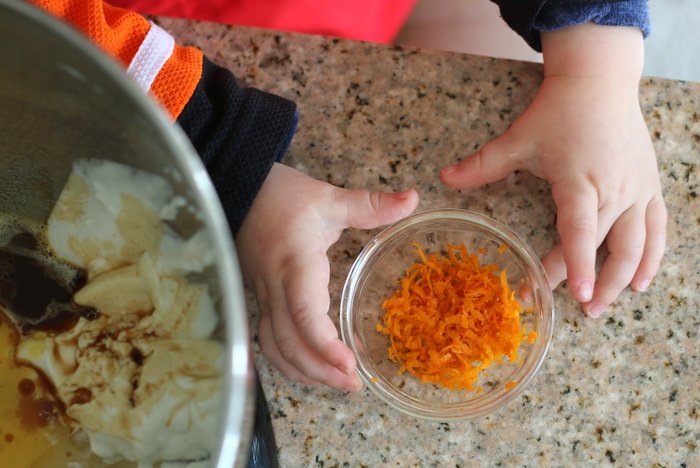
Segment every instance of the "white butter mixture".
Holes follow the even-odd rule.
[[[217,438],[223,352],[222,343],[210,338],[217,325],[217,317],[207,286],[187,280],[188,273],[200,272],[212,263],[213,254],[207,247],[205,232],[199,232],[186,241],[177,237],[164,223],[182,203],[164,178],[112,162],[100,160],[82,160],[74,164],[73,171],[48,220],[48,238],[54,254],[88,271],[88,283],[73,296],[78,304],[95,308],[100,313],[96,320],[81,318],[71,330],[54,335],[38,332],[22,340],[18,348],[18,357],[41,369],[52,382],[66,406],[66,413],[89,438],[91,449],[108,462],[124,459],[135,461],[143,467],[160,462],[178,462],[185,464],[209,459]]]

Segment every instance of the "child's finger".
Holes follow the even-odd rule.
[[[294,259],[288,274],[284,280],[286,304],[292,319],[301,337],[315,353],[332,366],[341,370],[344,374],[353,375],[356,367],[356,363],[353,353],[338,337],[338,331],[328,314],[330,302],[328,289],[329,279],[329,264],[325,253],[319,252],[316,256],[306,259]]]
[[[512,136],[512,132],[507,132],[498,138],[486,144],[478,151],[455,164],[444,168],[440,172],[440,178],[443,183],[454,188],[472,188],[500,180],[520,167],[523,149]]]
[[[328,386],[349,391],[357,391],[361,386],[358,378],[354,375],[347,375],[327,362],[305,342],[292,318],[287,306],[283,286],[280,284],[271,290],[270,299],[271,308],[270,317],[272,331],[278,350],[283,358],[308,378]]]
[[[553,290],[563,281],[567,278],[566,268],[567,268],[564,258],[561,243],[557,243],[548,254],[545,255],[542,259],[542,264],[546,272],[550,287]]]
[[[567,275],[570,291],[579,302],[588,302],[592,298],[595,281],[595,260],[598,243],[597,239],[598,227],[598,200],[595,191],[586,184],[569,181],[567,186],[554,185],[552,191],[557,210],[557,227],[560,237],[567,268]]]
[[[551,251],[542,258],[542,264],[547,274],[551,289],[553,290],[563,281],[567,278],[567,265],[564,256],[562,244],[559,242],[553,247]],[[614,220],[611,214],[605,216],[601,213],[598,222],[598,233],[596,239],[596,246],[600,246]]]
[[[605,261],[601,270],[592,300],[583,307],[586,313],[595,318],[600,317],[607,306],[613,302],[621,292],[630,282],[639,266],[644,251],[645,239],[645,219],[642,209],[635,207],[631,207],[620,216],[608,233],[607,242],[609,254]]]
[[[547,273],[551,289],[553,290],[563,281],[567,279],[567,265],[564,256],[562,244],[559,242],[553,247],[551,251],[544,256],[541,261],[544,268]],[[613,212],[605,213],[600,212],[598,220],[598,232],[596,238],[596,247],[600,246],[614,221]]]
[[[297,381],[312,386],[319,386],[318,382],[311,379],[306,376],[284,358],[279,350],[275,341],[270,321],[269,313],[261,314],[259,325],[259,341],[262,354],[286,377],[291,380]]]
[[[631,283],[633,288],[638,291],[645,291],[658,270],[665,249],[666,237],[667,210],[663,200],[660,195],[650,202],[646,210],[646,241],[643,256],[639,266]]]
[[[335,202],[332,206],[333,210],[329,215],[339,223],[342,228],[349,227],[360,229],[371,229],[398,221],[414,211],[418,203],[418,193],[413,189],[407,189],[399,193],[372,192],[364,190],[337,189]]]

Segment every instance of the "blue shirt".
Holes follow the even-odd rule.
[[[539,33],[543,31],[551,31],[589,22],[602,25],[615,26],[627,26],[639,28],[646,38],[650,32],[650,21],[647,0],[491,0],[499,5],[502,17],[512,29],[522,36],[533,49],[541,52],[541,45]]]

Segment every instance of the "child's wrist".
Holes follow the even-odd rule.
[[[637,87],[641,74],[644,54],[642,33],[634,27],[603,26],[587,23],[553,31],[541,33],[543,48],[545,77],[554,76],[612,79],[621,85],[632,84]]]

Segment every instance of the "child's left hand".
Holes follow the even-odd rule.
[[[596,67],[615,55],[614,44],[601,50],[602,56],[593,57],[590,67],[576,63],[582,55],[563,54],[563,46],[572,46],[571,51],[602,32],[601,44],[612,34],[623,34],[611,39],[634,45],[642,36],[633,29],[582,25],[571,38],[563,37],[564,31],[557,32],[554,38],[543,38],[545,49],[545,78],[534,101],[502,136],[484,146],[481,150],[457,164],[443,169],[440,177],[445,184],[458,188],[475,187],[501,179],[516,169],[526,169],[535,175],[547,179],[552,185],[552,193],[557,209],[557,227],[561,241],[542,260],[553,288],[567,277],[571,291],[591,317],[599,317],[628,284],[640,291],[645,290],[658,270],[665,244],[666,210],[661,190],[654,150],[638,102],[638,74],[625,69],[625,60],[609,66],[607,75],[594,73]],[[595,262],[597,249],[605,239],[609,252],[596,282]],[[623,53],[636,56],[628,47],[621,47]]]

